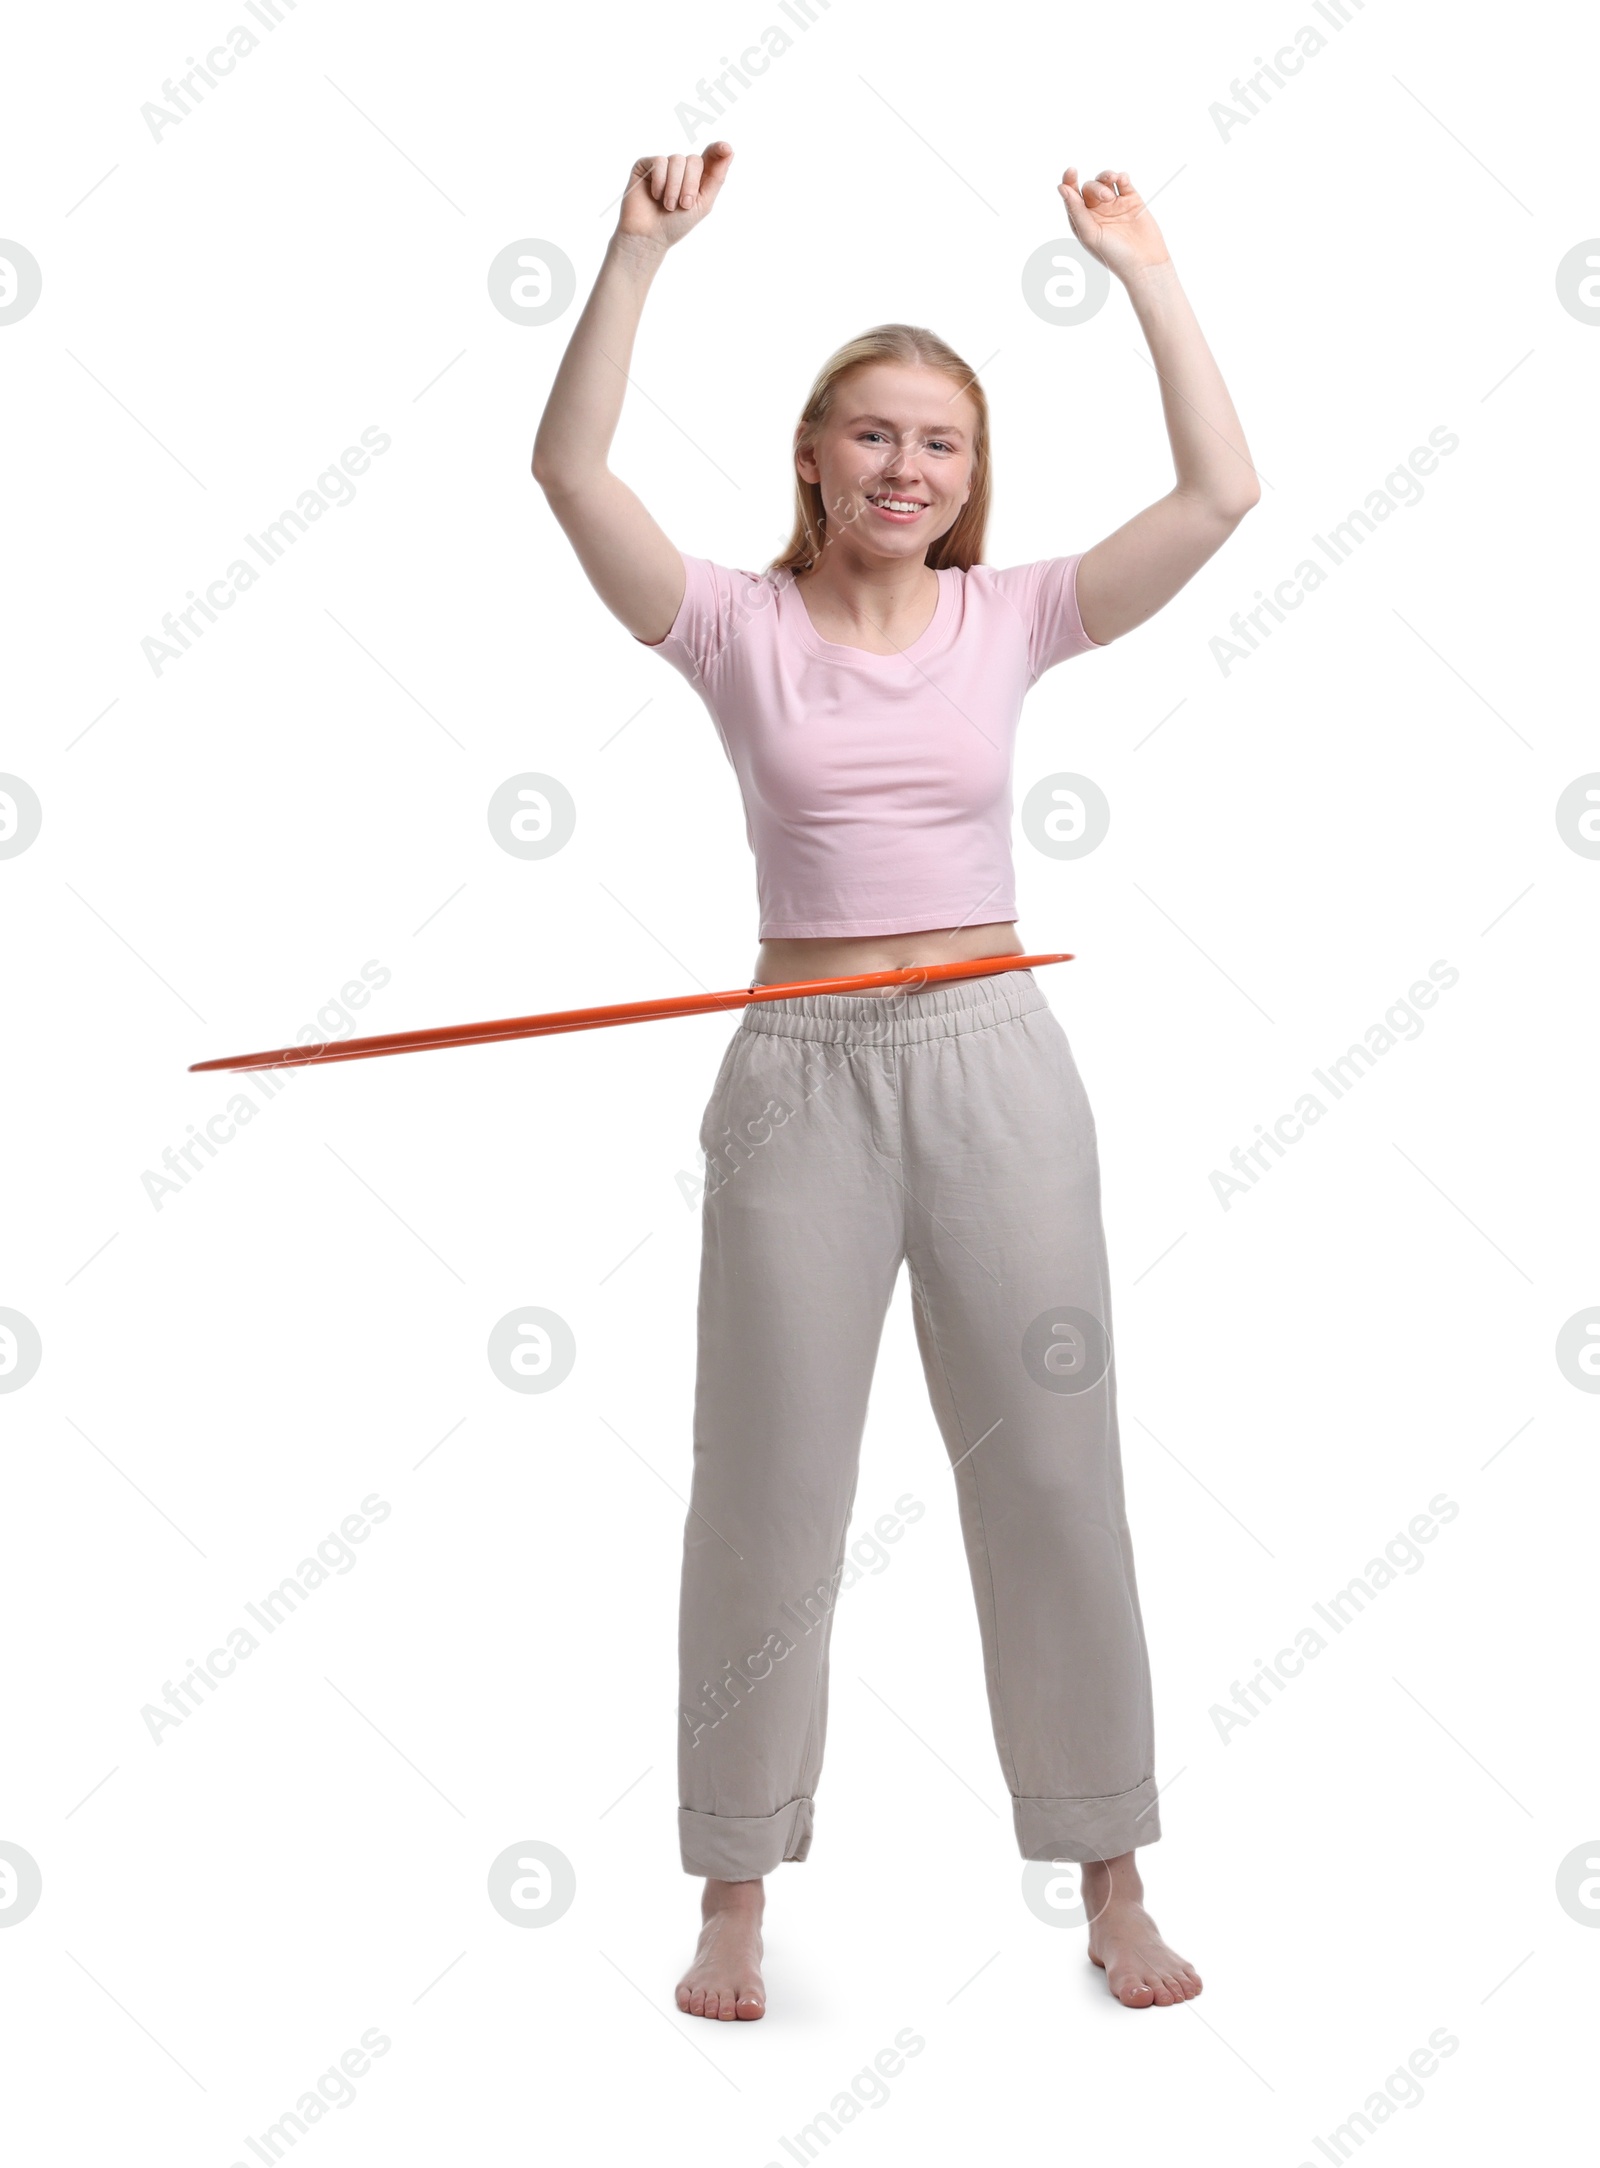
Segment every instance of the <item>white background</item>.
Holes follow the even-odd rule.
[[[42,834],[0,869],[9,1042],[1,1299],[40,1334],[39,1372],[1,1405],[7,1554],[4,1838],[39,1862],[43,1899],[0,1943],[10,2115],[28,2162],[143,2159],[226,2168],[373,2025],[393,2047],[297,2146],[321,2163],[603,2157],[763,2164],[907,2026],[927,2043],[828,2157],[1101,2156],[1300,2163],[1440,2026],[1460,2046],[1367,2144],[1385,2158],[1452,2162],[1548,2148],[1579,2106],[1579,2024],[1600,1943],[1556,1902],[1559,1863],[1600,1840],[1591,1729],[1595,1399],[1560,1374],[1556,1334],[1600,1297],[1592,1155],[1595,862],[1557,834],[1558,794],[1595,768],[1593,328],[1558,305],[1556,264],[1596,232],[1591,32],[1575,8],[1497,16],[1375,0],[1226,141],[1207,109],[1315,15],[1308,0],[1217,11],[834,6],[712,126],[739,154],[714,216],[667,260],[650,298],[612,461],[685,550],[758,570],[788,536],[791,426],[819,362],[870,323],[930,324],[980,370],[996,416],[993,564],[1083,549],[1169,485],[1156,387],[1122,291],[1087,325],[1048,326],[1023,302],[1020,266],[1067,227],[1054,189],[1064,165],[1128,167],[1154,206],[1269,486],[1244,528],[1153,624],[1042,681],[1022,718],[1015,782],[1087,774],[1112,804],[1108,839],[1077,863],[1017,845],[1023,939],[1078,958],[1041,975],[1097,1112],[1131,1519],[1155,1674],[1165,1839],[1140,1855],[1156,1918],[1207,1981],[1195,2005],[1143,2015],[1114,2005],[1082,1942],[1025,1908],[948,1471],[924,1393],[903,1281],[884,1338],[857,1499],[863,1529],[908,1491],[927,1513],[839,1605],[831,1734],[812,1858],[771,1878],[765,2023],[712,2028],[672,2007],[698,1913],[675,1839],[675,1605],[693,1390],[696,1125],[730,1027],[723,1017],[305,1072],[157,1209],[142,1180],[237,1088],[189,1062],[287,1041],[373,957],[393,974],[355,1028],[379,1030],[744,983],[755,951],[754,885],[734,779],[696,695],[604,612],[527,472],[534,427],[636,154],[690,147],[676,108],[779,8],[397,11],[309,0],[158,143],[139,108],[247,14],[225,0],[15,24],[2,228],[43,266],[39,306],[5,330],[7,698],[0,766],[39,794]],[[357,490],[158,678],[140,645],[371,425],[393,438]],[[1460,449],[1258,652],[1223,676],[1207,645],[1440,424]],[[372,1492],[393,1508],[338,1575],[158,1747],[139,1714]],[[1425,1021],[1228,1211],[1209,1180],[1439,958],[1460,975]],[[1223,1742],[1211,1711],[1440,1492],[1460,1514],[1268,1711]],[[532,1303],[569,1322],[578,1361],[553,1393],[509,1393],[485,1360],[495,1320]],[[530,236],[573,259],[580,295],[560,322],[519,327],[489,305],[489,261]],[[486,1901],[488,1863],[524,1839],[559,1847],[578,1877],[564,1918],[519,1932]],[[489,795],[524,770],[559,777],[579,808],[571,844],[537,863],[497,847]]]

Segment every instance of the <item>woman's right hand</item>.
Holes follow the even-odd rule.
[[[728,142],[719,141],[708,146],[706,153],[648,156],[635,160],[619,214],[618,233],[654,240],[665,247],[679,241],[700,222],[713,206],[734,154]]]

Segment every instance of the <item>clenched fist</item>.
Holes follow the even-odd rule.
[[[634,162],[622,203],[617,231],[668,246],[680,240],[704,218],[714,204],[734,155],[730,144],[720,141],[709,145],[705,154],[677,154],[641,157]]]

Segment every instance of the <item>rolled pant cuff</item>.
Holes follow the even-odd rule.
[[[1021,1856],[1027,1860],[1068,1860],[1080,1863],[1114,1858],[1160,1838],[1158,1791],[1153,1777],[1127,1792],[1100,1797],[1064,1798],[1013,1797],[1014,1822]]]
[[[813,1819],[813,1799],[806,1797],[792,1800],[770,1816],[741,1817],[712,1814],[679,1807],[680,1849],[685,1873],[723,1880],[746,1880],[764,1876],[785,1861],[804,1861],[810,1849]]]

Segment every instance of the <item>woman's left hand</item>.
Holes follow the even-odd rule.
[[[1057,190],[1065,202],[1075,238],[1116,276],[1126,279],[1130,273],[1168,261],[1168,252],[1156,222],[1132,184],[1129,173],[1104,170],[1079,190],[1077,168],[1068,166]]]

